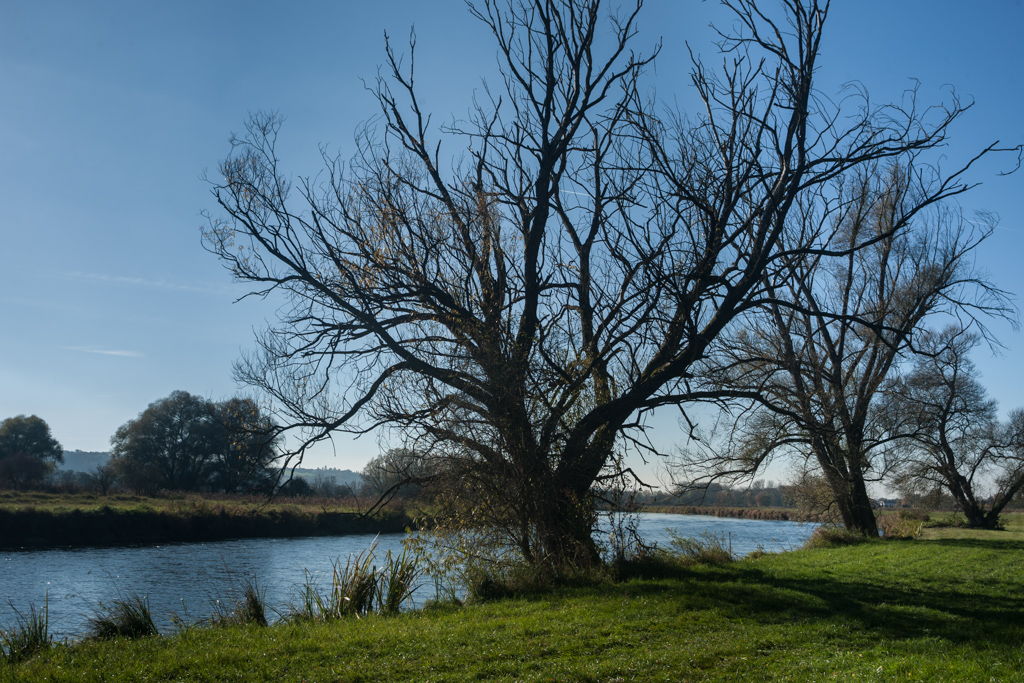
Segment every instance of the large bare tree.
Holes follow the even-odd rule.
[[[725,329],[792,279],[795,263],[830,244],[824,226],[794,223],[788,216],[801,201],[829,203],[834,180],[881,160],[913,155],[943,144],[949,124],[964,111],[957,101],[921,116],[914,103],[872,109],[865,98],[836,105],[817,94],[813,83],[828,3],[788,0],[770,14],[747,0],[725,3],[737,19],[735,35],[721,35],[726,65],[716,73],[695,62],[691,80],[704,108],[688,116],[657,116],[640,82],[657,48],[644,57],[632,48],[640,1],[623,13],[608,15],[598,0],[486,0],[469,7],[494,38],[503,79],[467,120],[436,129],[417,99],[412,58],[405,67],[389,44],[386,73],[373,90],[382,113],[349,165],[325,155],[325,171],[291,185],[277,161],[278,117],[257,114],[234,144],[212,191],[226,215],[211,219],[205,242],[254,293],[282,295],[288,304],[237,371],[241,379],[274,397],[282,425],[304,432],[303,449],[339,430],[361,432],[389,425],[425,457],[451,461],[436,470],[457,475],[530,562],[591,561],[595,556],[591,491],[596,482],[615,474],[623,449],[642,444],[648,412],[704,395],[705,387],[690,386],[691,375]],[[943,184],[943,194],[963,187],[956,175]]]
[[[883,479],[899,460],[909,433],[885,411],[884,389],[913,350],[912,343],[928,316],[943,313],[968,317],[980,324],[979,315],[1014,315],[1005,294],[991,285],[973,263],[974,248],[992,232],[992,224],[967,221],[948,199],[968,188],[936,176],[933,169],[917,167],[912,153],[898,163],[867,165],[839,185],[836,202],[801,202],[789,219],[805,226],[828,225],[831,239],[826,250],[794,254],[787,262],[788,276],[764,283],[768,299],[758,314],[748,316],[736,333],[723,339],[716,378],[723,393],[749,397],[728,439],[711,447],[693,449],[689,455],[690,472],[699,471],[698,479],[750,477],[777,456],[810,459],[828,483],[838,514],[847,528],[875,536],[878,532],[867,483]]]

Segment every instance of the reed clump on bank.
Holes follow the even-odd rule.
[[[877,518],[878,526],[885,538],[892,540],[906,540],[919,537],[925,525],[930,520],[930,515],[924,511],[909,509],[902,509],[897,511],[880,514]]]
[[[24,614],[10,605],[16,616],[16,622],[13,627],[7,630],[0,630],[0,659],[9,663],[15,663],[25,660],[39,652],[49,649],[52,645],[52,637],[49,632],[48,598],[42,609],[36,609],[34,605],[30,607],[28,613]]]
[[[287,618],[291,620],[324,622],[351,616],[359,617],[374,613],[385,615],[398,614],[411,599],[421,572],[413,556],[407,548],[397,555],[387,550],[378,567],[376,559],[377,542],[367,550],[349,557],[343,566],[338,560],[334,564],[330,585],[325,591],[314,581],[307,576],[307,582],[301,587],[299,604],[293,607]]]
[[[254,578],[243,581],[242,588],[242,596],[231,609],[225,609],[224,604],[220,600],[214,601],[214,613],[210,619],[210,625],[223,627],[239,625],[252,625],[263,627],[270,625],[267,617],[268,609],[265,588],[259,584],[257,580]],[[181,619],[175,619],[176,623],[182,624],[186,623]]]
[[[132,639],[158,635],[158,630],[153,619],[147,598],[136,595],[132,595],[114,600],[108,605],[103,605],[98,613],[89,619],[87,638],[98,640],[118,638]]]

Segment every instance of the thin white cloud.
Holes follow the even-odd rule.
[[[75,271],[67,274],[72,278],[92,281],[169,290],[200,293],[213,293],[217,294],[228,293],[226,287],[207,287],[181,284],[159,280],[152,280],[144,278],[112,275]]]
[[[145,354],[141,352],[129,350],[105,349],[94,347],[62,347],[68,350],[80,352],[120,357],[137,358],[144,358]]]

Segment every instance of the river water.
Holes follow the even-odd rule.
[[[329,583],[334,561],[343,564],[349,555],[367,550],[376,541],[378,558],[386,551],[401,552],[404,534],[276,539],[252,539],[130,547],[0,550],[0,629],[10,628],[17,620],[15,609],[26,615],[31,606],[48,605],[51,632],[58,638],[80,636],[103,603],[133,595],[146,596],[160,632],[170,632],[174,615],[187,622],[210,617],[218,600],[233,605],[243,581],[254,579],[266,590],[267,603],[281,612],[298,599],[300,587],[308,581]],[[667,547],[672,533],[685,537],[718,536],[739,556],[760,548],[773,552],[799,547],[813,531],[814,525],[790,522],[736,519],[690,515],[644,514],[638,518],[638,531],[645,541]],[[434,597],[425,586],[413,598],[420,601]]]

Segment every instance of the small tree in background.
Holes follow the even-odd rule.
[[[389,450],[385,453],[370,460],[360,473],[364,481],[361,492],[389,500],[394,497],[407,498],[414,496],[422,490],[421,482],[428,480],[424,461],[414,450],[402,448]]]
[[[968,354],[980,341],[980,336],[953,325],[940,332],[930,332],[922,337],[912,372],[891,386],[889,408],[904,431],[912,435],[913,445],[908,449],[893,482],[900,491],[925,493],[941,486],[949,493],[972,527],[995,528],[1001,512],[1024,487],[1024,411],[1015,410],[1005,426],[997,422],[997,403],[988,397]]]
[[[46,422],[35,415],[30,416],[20,415],[4,420],[0,427],[0,487],[24,488],[41,482],[58,464],[63,463],[63,450],[61,445],[54,439]]]
[[[106,495],[114,486],[118,480],[118,475],[116,467],[109,461],[102,464],[96,465],[92,470],[85,474],[85,478],[88,486],[96,490],[102,495]]]

